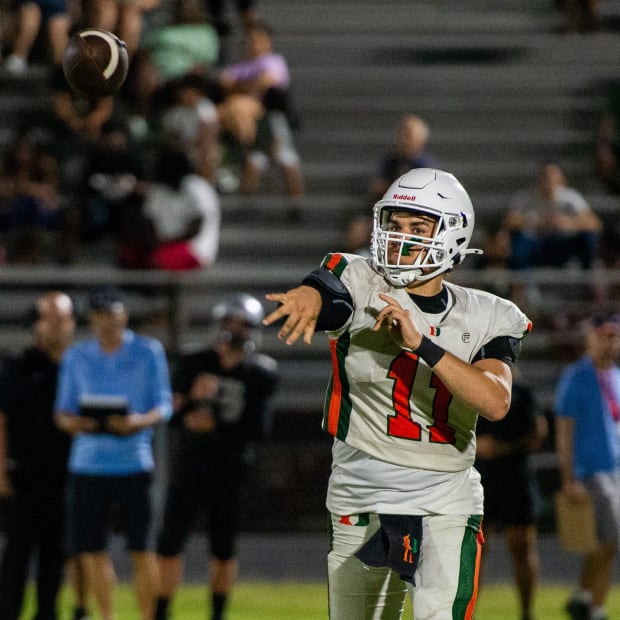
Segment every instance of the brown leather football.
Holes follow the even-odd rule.
[[[93,98],[109,96],[117,92],[126,78],[129,64],[127,51],[125,43],[111,32],[102,29],[86,28],[77,32],[71,37],[63,54],[62,66],[65,77],[70,86],[78,93],[84,96]]]

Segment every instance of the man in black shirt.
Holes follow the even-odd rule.
[[[0,373],[0,496],[5,502],[5,545],[0,566],[0,620],[17,620],[21,612],[31,553],[36,548],[37,620],[57,620],[57,595],[62,582],[65,558],[64,500],[65,478],[70,438],[55,426],[53,412],[58,365],[62,355],[73,339],[75,324],[72,301],[66,294],[54,291],[38,297],[34,309],[34,343],[19,354],[6,360]]]
[[[227,598],[237,575],[235,550],[246,456],[251,443],[263,437],[269,412],[270,401],[277,384],[277,367],[274,359],[256,352],[258,333],[264,314],[262,303],[248,294],[235,294],[215,304],[212,315],[219,327],[216,342],[209,348],[182,356],[173,377],[174,413],[170,423],[172,465],[162,528],[158,543],[159,562],[161,575],[161,593],[158,602],[156,620],[165,620],[168,616],[169,605],[181,580],[183,563],[182,551],[196,515],[202,508],[208,516],[211,557],[209,574],[212,597],[212,620],[222,620]]]
[[[548,431],[546,419],[540,410],[534,391],[520,376],[517,368],[513,367],[514,381],[512,387],[511,404],[507,416],[498,422],[490,422],[481,417],[477,425],[477,457],[475,465],[481,475],[484,492],[485,520],[485,537],[488,544],[492,533],[501,531],[512,560],[514,577],[523,620],[533,620],[534,600],[540,572],[540,565],[537,543],[538,496],[535,477],[529,462],[529,455],[541,448]]]

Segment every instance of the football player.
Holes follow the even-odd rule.
[[[333,460],[326,503],[331,515],[331,548],[328,558],[330,619],[371,618],[400,619],[407,589],[411,591],[415,620],[455,620],[472,618],[476,599],[482,533],[483,493],[478,472],[474,469],[476,420],[479,415],[490,420],[503,419],[509,407],[512,380],[510,366],[518,357],[523,336],[530,331],[530,321],[513,303],[489,293],[459,286],[444,280],[445,274],[476,250],[468,248],[474,227],[474,209],[466,190],[452,174],[431,168],[413,169],[396,180],[375,206],[370,258],[332,253],[298,286],[286,292],[267,294],[267,299],[280,305],[263,320],[266,326],[284,318],[278,335],[290,346],[300,338],[309,345],[315,330],[329,333],[333,366],[324,411],[323,428],[334,437]]]
[[[201,513],[208,515],[211,557],[209,568],[211,592],[211,620],[222,620],[229,595],[237,576],[236,544],[245,471],[252,443],[264,436],[268,426],[271,400],[276,388],[278,376],[276,361],[258,352],[264,309],[259,299],[244,293],[236,293],[219,301],[212,309],[211,317],[217,325],[217,335],[214,344],[202,350],[183,355],[173,378],[174,412],[170,427],[175,448],[158,548],[161,584],[155,620],[167,620],[171,602],[182,579],[184,546],[196,516]]]

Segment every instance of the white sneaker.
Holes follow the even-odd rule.
[[[28,66],[27,61],[23,58],[14,54],[8,56],[4,62],[4,69],[9,73],[15,75],[20,75],[26,72]]]

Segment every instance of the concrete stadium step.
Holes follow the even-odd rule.
[[[274,24],[280,24],[281,31],[305,33],[312,32],[329,33],[353,32],[357,33],[376,32],[376,25],[380,24],[386,38],[398,33],[419,30],[433,30],[439,33],[457,32],[481,33],[490,31],[499,32],[545,31],[555,24],[555,16],[552,12],[524,10],[524,6],[518,3],[499,5],[495,3],[468,3],[459,5],[447,0],[432,2],[410,2],[406,0],[391,0],[387,3],[343,1],[334,3],[327,0],[300,3],[294,2],[282,3],[273,1],[261,3],[261,13]]]
[[[429,94],[449,97],[456,93],[480,96],[480,92],[491,92],[507,96],[516,93],[520,96],[553,96],[574,94],[609,76],[609,69],[602,68],[598,71],[588,66],[556,66],[546,73],[534,63],[530,66],[526,64],[510,65],[460,65],[456,63],[447,64],[441,67],[422,66],[412,63],[388,64],[386,59],[380,59],[374,64],[346,66],[302,66],[295,68],[295,89],[313,91],[314,96],[335,95],[335,103],[339,93],[371,98],[378,93],[390,92],[405,95],[409,92],[413,102],[418,98]]]
[[[360,102],[359,114],[344,118],[341,109],[355,109],[356,103],[344,98],[340,100],[341,110],[335,109],[334,103],[321,107],[306,106],[303,112],[303,125],[295,137],[299,145],[308,139],[322,139],[329,140],[352,133],[358,134],[351,139],[389,142],[393,140],[397,121],[406,112],[415,113],[425,118],[431,128],[431,143],[435,142],[438,136],[443,136],[444,141],[448,140],[451,132],[470,128],[474,130],[479,128],[482,114],[487,119],[485,140],[496,136],[491,130],[520,129],[518,136],[523,140],[536,138],[538,130],[548,131],[558,126],[586,128],[592,131],[597,114],[593,111],[602,109],[605,98],[601,97],[585,97],[583,102],[576,98],[564,98],[555,106],[547,106],[543,103],[529,103],[520,107],[501,102],[490,103],[484,98],[466,98],[467,105],[460,105],[456,98],[448,100],[443,97],[429,97],[412,106],[410,100],[392,102],[386,98]]]

